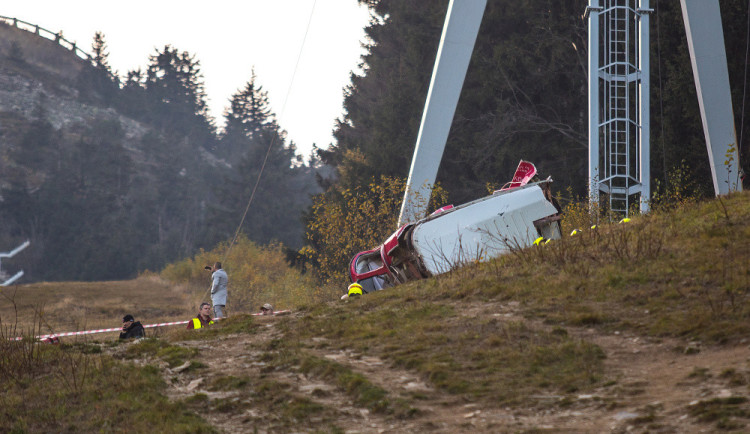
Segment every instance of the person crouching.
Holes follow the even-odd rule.
[[[141,323],[135,321],[133,315],[128,314],[123,317],[123,321],[119,338],[121,340],[132,338],[141,338],[145,337],[145,330]]]
[[[272,304],[266,303],[260,307],[262,316],[263,315],[274,315],[274,312]]]

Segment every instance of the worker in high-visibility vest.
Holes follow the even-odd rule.
[[[350,297],[363,295],[363,288],[361,284],[357,281],[348,286],[348,293],[343,295],[340,300],[345,300],[349,298]]]
[[[211,310],[211,305],[205,302],[200,304],[198,316],[187,323],[187,329],[198,329],[214,324],[210,316]]]

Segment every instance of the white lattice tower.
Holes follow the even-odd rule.
[[[641,212],[648,211],[650,191],[649,150],[649,12],[648,0],[590,0],[586,11],[589,22],[589,160],[590,193],[592,204],[600,207],[600,194],[604,193],[607,207],[614,215],[628,216],[632,202],[639,199]]]

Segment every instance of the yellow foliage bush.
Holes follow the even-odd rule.
[[[318,276],[324,284],[345,286],[348,281],[348,266],[355,253],[377,247],[392,233],[397,229],[397,223],[406,183],[403,178],[381,176],[379,180],[371,182],[368,186],[340,189],[332,189],[327,193],[314,198],[307,230],[307,237],[310,244],[300,251],[314,266]],[[442,206],[447,199],[447,192],[437,185],[432,191],[432,196],[429,207],[434,210],[436,203]],[[416,201],[427,201],[417,197]]]
[[[690,169],[683,159],[679,166],[672,168],[665,176],[666,180],[662,181],[657,178],[653,178],[652,187],[651,201],[650,205],[652,210],[661,211],[669,211],[687,205],[698,203],[702,198],[699,187],[689,176]]]
[[[259,306],[264,303],[271,303],[277,311],[310,304],[325,297],[310,274],[304,274],[287,263],[283,248],[279,243],[261,247],[244,236],[240,236],[233,245],[223,242],[210,251],[201,250],[193,257],[169,265],[160,273],[161,277],[175,283],[186,285],[188,291],[194,294],[196,307],[202,301],[210,302],[211,272],[203,267],[220,261],[229,278],[227,306],[229,313],[250,313],[259,311]]]

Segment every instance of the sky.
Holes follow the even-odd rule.
[[[137,0],[121,3],[86,0],[17,0],[2,3],[0,15],[36,24],[53,32],[62,31],[64,37],[89,53],[95,32],[103,32],[108,49],[110,66],[123,77],[128,70],[146,69],[148,57],[168,44],[181,51],[187,51],[200,61],[211,115],[222,125],[222,115],[232,96],[249,81],[254,70],[257,82],[268,94],[270,104],[281,126],[296,145],[299,153],[307,158],[314,144],[325,149],[334,140],[331,133],[336,119],[342,116],[343,90],[348,83],[351,71],[357,71],[370,12],[355,0],[215,0],[211,1]]]

